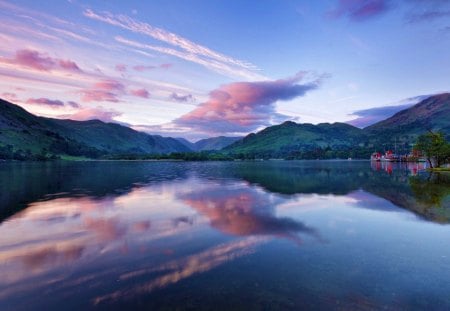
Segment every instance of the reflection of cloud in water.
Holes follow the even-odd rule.
[[[253,253],[256,246],[267,240],[264,238],[250,237],[242,240],[219,245],[196,254],[188,256],[184,258],[174,260],[156,267],[138,270],[127,273],[120,276],[119,280],[126,280],[145,275],[151,275],[155,273],[162,274],[149,281],[125,290],[120,290],[94,299],[94,304],[98,304],[107,301],[132,297],[132,296],[150,292],[158,288],[162,288],[175,283],[199,273],[203,273],[235,259]]]
[[[33,252],[28,252],[27,254],[20,258],[23,263],[27,269],[34,270],[40,270],[44,266],[51,266],[70,263],[80,258],[82,255],[84,247],[79,245],[74,245],[67,248],[62,249],[55,247],[49,247],[37,250]]]
[[[128,232],[128,227],[122,223],[120,221],[118,218],[94,218],[86,217],[84,220],[84,225],[85,229],[91,232],[95,233],[95,234],[99,240],[104,242],[117,240],[124,236]]]
[[[200,213],[208,218],[212,226],[228,234],[243,236],[254,235],[272,235],[288,237],[300,243],[297,233],[303,233],[318,236],[315,230],[296,220],[286,217],[276,217],[275,212],[275,205],[280,201],[271,195],[254,188],[250,188],[245,185],[239,186],[228,184],[221,184],[182,195],[181,199]]]
[[[68,264],[75,266],[81,263],[83,258],[93,260],[100,256],[116,256],[125,251],[127,246],[134,250],[141,249],[142,244],[180,234],[190,229],[185,224],[193,221],[188,217],[183,217],[176,219],[176,215],[189,213],[190,209],[180,203],[176,203],[173,197],[173,190],[178,184],[165,184],[165,187],[137,188],[123,196],[115,196],[99,198],[87,197],[59,197],[48,200],[31,203],[27,208],[17,213],[6,221],[0,224],[0,280],[0,286],[7,286],[12,289],[11,285],[31,277],[38,277],[52,272],[59,273]],[[165,209],[151,207],[158,206],[164,204]],[[175,218],[178,225],[173,222]]]

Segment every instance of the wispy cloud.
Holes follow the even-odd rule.
[[[64,102],[63,102],[59,100],[54,100],[46,98],[31,98],[26,101],[27,104],[33,104],[44,105],[54,107],[63,107],[65,106]]]
[[[414,13],[412,14],[407,18],[410,23],[427,22],[442,18],[446,18],[450,17],[450,10],[445,10],[441,11],[437,10],[431,10],[419,13]]]
[[[214,60],[205,59],[198,55],[174,49],[170,48],[146,44],[124,38],[120,36],[116,36],[115,39],[116,41],[126,45],[142,49],[145,49],[177,57],[184,60],[199,64],[203,66],[208,69],[223,75],[235,78],[235,77],[239,77],[244,78],[248,80],[265,80],[266,78],[258,73],[244,69],[246,68],[233,67],[225,63]]]
[[[389,9],[388,0],[339,0],[337,5],[335,8],[328,12],[328,15],[333,18],[338,18],[345,17],[353,21],[363,21],[380,15],[385,12]]]
[[[115,66],[115,70],[120,72],[124,72],[127,71],[127,66],[124,64],[118,64]]]
[[[137,65],[133,66],[133,69],[137,71],[141,72],[149,70],[153,70],[159,68],[164,69],[168,69],[172,67],[172,64],[168,63],[165,63],[157,66],[155,65]]]
[[[218,67],[227,67],[228,71],[221,71],[221,73],[231,74],[251,79],[262,79],[261,75],[255,72],[258,70],[255,66],[249,63],[223,54],[189,40],[179,35],[137,20],[125,15],[116,15],[108,12],[98,13],[88,9],[83,12],[86,17],[125,29],[137,33],[143,34],[152,38],[170,45],[177,49],[174,49],[140,43],[130,44],[134,42],[119,39],[122,37],[117,37],[119,42],[149,49],[181,58],[187,60],[201,64],[208,68],[218,71]]]

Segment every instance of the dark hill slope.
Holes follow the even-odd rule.
[[[3,152],[13,152],[20,151],[27,154],[53,153],[74,155],[97,156],[104,154],[125,153],[165,153],[190,150],[185,146],[175,139],[146,134],[118,124],[102,122],[98,120],[82,121],[65,120],[53,119],[35,116],[19,106],[0,99],[0,146]]]

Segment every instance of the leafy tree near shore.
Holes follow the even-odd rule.
[[[414,147],[414,149],[422,152],[426,157],[429,164],[432,169],[433,167],[433,161],[436,165],[436,167],[440,167],[442,165],[450,161],[450,143],[446,141],[444,133],[440,132],[435,133],[435,132],[430,131],[426,133],[419,136]]]

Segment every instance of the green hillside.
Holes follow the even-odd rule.
[[[291,158],[304,159],[327,158],[345,158],[349,157],[366,158],[374,151],[382,151],[395,148],[399,153],[408,153],[417,136],[429,130],[442,131],[450,136],[450,93],[445,93],[427,98],[411,108],[401,111],[389,118],[364,129],[360,129],[344,123],[336,123],[332,124],[324,123],[316,125],[308,124],[299,124],[292,122],[286,122],[282,124],[269,127],[255,134],[249,134],[241,140],[223,149],[224,152],[239,158]]]
[[[249,154],[260,157],[284,157],[288,156],[299,157],[303,153],[306,158],[328,157],[334,157],[336,153],[346,152],[351,149],[358,146],[363,140],[362,130],[353,126],[343,123],[324,123],[316,125],[308,124],[299,124],[289,121],[278,125],[269,127],[255,134],[250,134],[241,140],[236,142],[223,150],[232,154]]]
[[[146,134],[118,124],[104,122],[97,120],[84,121],[62,120],[39,117],[32,114],[20,107],[0,99],[0,158],[14,158],[19,159],[44,157],[52,154],[57,155],[65,154],[79,156],[97,157],[110,154],[137,153],[158,153],[185,152],[191,150],[175,139]]]

